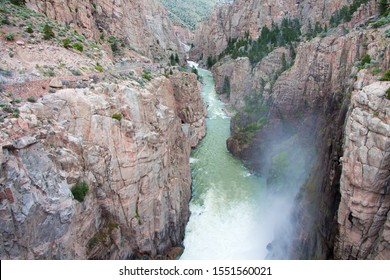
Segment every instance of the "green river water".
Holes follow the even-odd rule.
[[[226,149],[226,140],[230,134],[230,118],[223,112],[224,104],[219,100],[215,90],[215,85],[212,75],[209,71],[198,69],[199,73],[203,78],[204,86],[202,90],[202,97],[208,107],[207,134],[200,144],[193,152],[190,159],[193,179],[193,197],[190,204],[191,216],[186,229],[184,244],[185,249],[181,259],[265,259],[267,245],[272,239],[272,231],[267,228],[265,201],[265,181],[251,174],[243,165],[241,161],[233,157]]]

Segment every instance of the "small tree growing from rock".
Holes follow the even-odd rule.
[[[75,199],[80,202],[83,202],[86,195],[89,190],[88,184],[84,181],[80,181],[82,182],[78,182],[75,186],[72,187],[71,191]]]
[[[45,40],[49,40],[55,37],[55,35],[51,27],[51,26],[46,23],[43,29],[43,39]]]

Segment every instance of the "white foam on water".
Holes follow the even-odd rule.
[[[224,103],[219,100],[214,88],[214,83],[209,72],[200,69],[199,73],[204,77],[205,85],[202,91],[202,98],[208,106],[208,118],[215,119],[207,129],[214,129],[208,132],[198,152],[190,160],[193,169],[197,179],[194,183],[194,195],[190,205],[191,216],[187,225],[183,244],[185,249],[180,259],[192,259],[196,260],[207,259],[221,260],[226,259],[264,259],[267,253],[266,246],[272,239],[273,229],[266,224],[265,209],[260,209],[262,202],[262,198],[258,191],[262,189],[262,183],[252,176],[250,172],[243,167],[242,163],[232,157],[227,153],[225,145],[229,129],[229,122],[217,120],[229,118],[224,111]],[[216,147],[214,143],[221,143],[223,148]],[[216,158],[219,162],[215,163]]]
[[[198,68],[199,64],[193,61],[187,61],[190,67],[193,67]]]
[[[211,187],[206,194],[203,205],[192,204],[190,208],[191,212],[191,219],[187,225],[186,236],[184,243],[185,250],[180,259],[193,259],[197,260],[208,259],[224,260],[243,259],[258,259],[263,258],[266,254],[266,245],[269,241],[270,237],[261,236],[262,232],[261,219],[258,215],[258,211],[254,209],[256,206],[246,201],[229,204],[229,202],[225,200]]]
[[[200,160],[192,157],[190,157],[190,164],[191,164],[195,163],[199,161]]]

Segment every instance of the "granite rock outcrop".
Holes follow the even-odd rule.
[[[1,124],[0,215],[0,254],[2,259],[115,259],[176,257],[170,251],[178,252],[189,215],[189,201],[191,197],[191,175],[189,163],[189,155],[191,150],[205,134],[205,109],[200,97],[196,76],[175,71],[170,80],[162,76],[154,79],[144,87],[132,80],[116,83],[99,83],[88,89],[63,89],[39,99],[36,103],[27,103],[20,108],[20,118],[8,118]],[[75,200],[71,190],[79,182],[86,182],[89,189],[83,201]]]
[[[173,25],[169,19],[167,10],[160,4],[153,0],[122,0],[110,1],[106,0],[90,1],[82,1],[72,0],[68,1],[52,0],[26,0],[27,7],[43,13],[50,18],[80,30],[87,38],[92,38],[97,40],[101,37],[109,38],[111,36],[121,39],[132,48],[157,62],[161,61],[168,58],[169,52],[178,53],[180,57],[184,57],[184,47],[175,34]]]

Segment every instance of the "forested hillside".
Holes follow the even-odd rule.
[[[214,6],[225,3],[232,2],[232,0],[171,0],[158,0],[168,9],[170,17],[173,21],[191,29],[194,29],[199,21],[205,20],[211,13]]]

